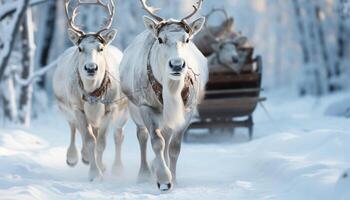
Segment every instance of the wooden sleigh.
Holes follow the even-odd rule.
[[[256,108],[258,103],[266,98],[260,97],[260,93],[262,90],[261,85],[263,65],[261,56],[257,56],[253,59],[252,53],[239,74],[231,70],[211,71],[209,75],[209,81],[206,87],[206,94],[204,99],[198,107],[198,116],[189,127],[184,137],[185,142],[192,141],[190,136],[194,136],[195,129],[206,129],[208,134],[213,134],[224,130],[229,131],[233,134],[236,128],[248,128],[250,141],[253,137],[253,127],[254,123],[252,114]]]

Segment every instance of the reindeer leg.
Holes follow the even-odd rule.
[[[169,155],[170,159],[170,168],[173,178],[174,182],[176,182],[176,168],[177,162],[180,152],[181,148],[181,144],[184,132],[177,132],[172,138],[172,139],[170,143]]]
[[[163,136],[165,141],[164,156],[166,163],[168,167],[170,166],[169,159],[169,149],[170,141],[172,136],[172,132],[174,132],[169,128],[164,128],[162,131],[162,136]]]
[[[190,120],[192,116],[192,114],[188,114],[187,117],[186,121],[187,123],[182,130],[179,131],[173,134],[173,137],[171,138],[169,150],[170,166],[170,168],[174,182],[176,182],[176,168],[178,159],[181,149],[181,147],[183,136],[190,124]]]
[[[78,129],[81,134],[82,132],[83,140],[83,144],[85,143],[87,150],[88,158],[89,164],[90,162],[89,176],[89,180],[91,181],[95,181],[101,179],[102,179],[102,174],[97,164],[96,157],[96,138],[94,135],[91,125],[89,125],[85,116],[84,113],[79,110],[78,110],[76,111],[75,112],[76,118],[79,123],[78,124]]]
[[[78,160],[78,153],[75,142],[76,130],[76,128],[74,124],[70,122],[69,123],[71,134],[71,139],[69,147],[68,146],[66,157],[67,157],[66,162],[70,167],[74,167],[77,164]]]
[[[141,112],[142,117],[148,129],[149,133],[151,137],[151,141],[153,150],[156,156],[152,164],[152,168],[156,176],[158,188],[162,191],[167,191],[171,189],[172,187],[172,176],[170,171],[166,164],[164,157],[165,140],[164,139],[161,132],[157,118],[157,114],[149,107],[143,106]]]
[[[117,128],[114,134],[115,150],[115,158],[113,166],[113,171],[115,175],[119,175],[121,174],[123,170],[123,166],[121,158],[121,150],[122,144],[124,140],[124,136],[123,129],[121,128]]]
[[[148,180],[149,180],[151,174],[150,173],[149,164],[148,166],[147,157],[147,146],[148,136],[148,132],[146,127],[138,126],[137,129],[137,135],[139,143],[140,149],[141,159],[141,163],[138,176],[138,182],[144,182]]]
[[[123,128],[125,125],[128,119],[128,113],[127,104],[125,104],[125,107],[119,107],[119,108],[116,115],[118,117],[116,121],[116,129],[114,134],[115,150],[115,158],[112,170],[114,174],[120,176],[123,170],[123,166],[121,156],[122,144],[124,140],[124,135]]]
[[[81,132],[81,130],[78,131],[81,133],[82,142],[81,155],[81,159],[83,163],[83,164],[88,165],[89,165],[88,150],[87,145],[85,141],[85,133]]]
[[[96,154],[96,157],[97,163],[99,167],[103,173],[106,171],[106,167],[104,163],[103,162],[103,153],[106,147],[107,133],[107,127],[103,126],[99,129],[97,136]],[[96,138],[96,135],[95,136]]]

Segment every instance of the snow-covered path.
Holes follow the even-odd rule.
[[[122,177],[114,177],[109,170],[105,175],[104,181],[100,183],[91,183],[87,181],[87,167],[80,162],[75,168],[68,167],[65,162],[66,148],[69,142],[69,133],[68,126],[56,109],[46,114],[33,122],[32,129],[22,129],[6,127],[0,129],[0,199],[41,199],[45,200],[58,199],[188,199],[218,199],[263,200],[267,199],[290,200],[346,200],[350,199],[350,180],[338,178],[350,167],[350,144],[349,119],[324,116],[324,111],[329,104],[350,96],[345,94],[340,94],[317,100],[311,98],[282,100],[278,97],[286,96],[284,92],[270,95],[266,106],[273,119],[269,119],[260,106],[255,115],[255,139],[251,142],[247,142],[247,136],[245,130],[239,130],[233,138],[226,138],[227,142],[221,143],[199,144],[184,144],[178,165],[178,183],[173,191],[169,193],[161,194],[156,188],[155,184],[137,184],[136,179],[139,163],[139,150],[134,126],[131,122],[126,129],[126,138],[123,147],[123,153],[124,171]],[[113,159],[113,143],[110,139],[105,155],[105,160],[110,169]],[[149,147],[149,159],[154,156]]]

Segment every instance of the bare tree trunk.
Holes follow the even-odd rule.
[[[27,11],[22,24],[21,36],[22,40],[22,62],[23,68],[21,78],[25,80],[33,74],[34,68],[34,53],[35,49],[34,44],[34,33],[32,21],[32,16],[31,9],[27,9]],[[31,110],[32,103],[33,87],[31,83],[27,85],[21,87],[19,107],[21,113],[20,117],[20,121],[26,126],[30,126]]]
[[[57,8],[56,1],[49,1],[47,7],[48,5],[46,16],[44,31],[43,36],[43,44],[41,48],[40,47],[39,58],[39,66],[42,67],[46,66],[49,62],[50,51],[52,46],[53,37],[54,37],[56,18],[56,14]],[[46,87],[45,74],[38,83],[39,87],[43,89]]]
[[[319,32],[320,32],[318,20],[317,5],[316,7],[315,2],[309,1],[305,1],[307,17],[308,21],[308,32],[310,44],[311,56],[311,63],[313,67],[316,82],[314,88],[316,90],[311,93],[312,94],[319,96],[326,94],[329,92],[329,80],[327,74],[327,68],[326,63],[323,62],[322,55],[322,44],[320,44],[320,40],[321,40]]]
[[[17,122],[18,119],[17,104],[16,96],[15,87],[14,83],[13,78],[8,76],[9,77],[6,77],[5,81],[2,82],[1,87],[1,97],[3,104],[3,108],[4,118],[9,120],[13,122]]]
[[[327,52],[327,48],[325,42],[325,38],[320,14],[321,11],[319,5],[311,1],[305,0],[293,0],[293,4],[296,15],[297,20],[297,24],[300,34],[300,45],[302,49],[303,55],[303,59],[305,70],[305,78],[303,78],[307,80],[301,87],[301,95],[310,94],[319,96],[328,93],[329,89],[329,82],[328,72],[329,66],[326,64],[329,63],[329,58]]]
[[[345,29],[344,20],[340,18],[339,20],[337,38],[337,59],[335,65],[335,72],[336,76],[340,76],[342,72],[341,71],[341,64],[345,56],[346,47],[345,43],[346,43],[345,39],[346,37],[346,33]]]
[[[8,30],[11,37],[10,36],[9,41],[0,46],[0,81],[1,81],[7,66],[13,47],[15,43],[15,37],[19,29],[21,22],[22,17],[23,17],[28,6],[29,0],[23,0],[21,5],[16,12],[16,14],[14,16],[12,30]]]
[[[306,39],[306,32],[305,28],[303,24],[303,18],[301,12],[301,8],[299,0],[293,0],[293,4],[296,16],[297,25],[300,33],[300,45],[302,49],[304,65],[310,62],[310,54],[307,46]]]
[[[318,36],[320,47],[320,49],[323,61],[324,66],[327,76],[327,83],[331,79],[334,74],[329,60],[329,56],[327,46],[325,39],[325,34],[322,21],[322,15],[324,14],[319,4],[314,2],[316,4],[315,7],[315,12],[316,24]],[[331,89],[329,87],[329,85],[327,89]]]

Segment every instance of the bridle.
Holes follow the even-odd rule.
[[[155,36],[159,37],[159,35],[162,30],[165,26],[168,26],[174,24],[174,25],[178,25],[184,29],[186,33],[187,33],[191,36],[193,34],[193,30],[192,29],[188,24],[183,21],[162,21],[157,25],[156,29],[157,31],[157,35]]]
[[[84,39],[89,37],[93,37],[97,39],[98,41],[104,45],[108,44],[107,43],[107,41],[100,35],[102,34],[94,33],[89,33],[85,34],[80,37],[79,38],[77,42],[78,47]]]

